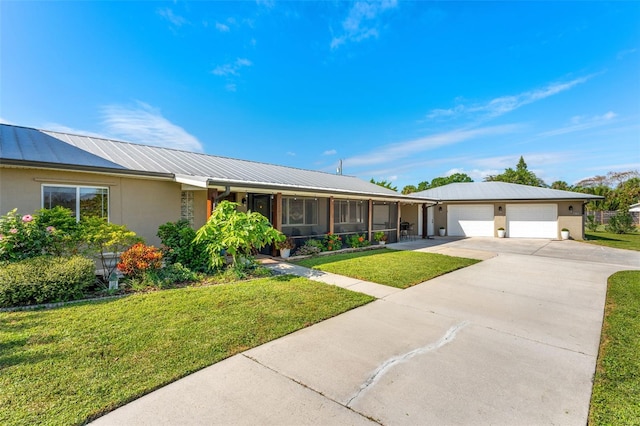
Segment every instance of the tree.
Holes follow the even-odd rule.
[[[507,168],[502,174],[486,176],[485,181],[496,181],[512,183],[532,186],[543,187],[547,186],[542,179],[538,178],[532,171],[529,171],[527,165],[522,156],[521,156],[515,170],[511,168]]]
[[[465,173],[455,173],[448,176],[442,177],[438,177],[434,178],[431,182],[427,181],[423,181],[419,183],[417,187],[413,185],[408,185],[403,188],[402,193],[407,194],[415,192],[418,192],[437,187],[446,185],[451,183],[466,182],[473,182],[473,179]]]
[[[397,191],[397,186],[392,186],[392,182],[389,182],[385,180],[377,181],[373,179],[375,178],[371,178],[370,182],[372,183],[391,190],[396,191]]]
[[[561,190],[570,191],[572,190],[572,187],[565,181],[564,181],[558,180],[560,181],[556,181],[551,184],[551,189]]]
[[[206,223],[196,233],[195,243],[202,243],[209,256],[209,261],[212,269],[221,268],[225,262],[223,251],[232,256],[234,266],[238,266],[241,257],[248,259],[252,257],[254,251],[272,243],[283,241],[285,236],[272,227],[268,219],[260,213],[249,211],[245,213],[237,210],[238,204],[227,201],[222,201],[217,206]]]
[[[418,188],[416,186],[412,185],[407,185],[402,189],[401,193],[406,195],[411,193],[418,192]]]
[[[640,200],[640,174],[635,170],[622,172],[610,172],[605,176],[599,175],[582,180],[576,184],[574,189],[579,192],[602,196],[606,199],[591,201],[587,206],[588,210],[596,211],[609,210],[607,211],[622,210],[628,210],[629,206],[636,203]]]
[[[434,178],[428,188],[433,188],[446,185],[452,183],[460,183],[473,182],[473,179],[465,173],[455,173],[445,177],[440,177]]]

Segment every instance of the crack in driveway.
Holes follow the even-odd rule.
[[[455,338],[458,331],[459,331],[470,323],[469,321],[464,321],[459,324],[452,326],[438,341],[391,358],[382,363],[367,379],[360,387],[356,393],[350,398],[346,404],[347,407],[364,392],[370,387],[376,384],[383,375],[396,365],[404,362],[418,355],[427,353],[436,350],[445,345],[452,342]]]

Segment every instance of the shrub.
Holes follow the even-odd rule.
[[[342,247],[342,238],[338,235],[336,235],[332,233],[328,233],[325,237],[325,240],[324,245],[328,251],[332,251],[341,249]]]
[[[386,242],[388,238],[384,231],[376,231],[374,235],[374,240],[380,242],[380,241],[384,241]]]
[[[78,239],[77,224],[70,210],[62,207],[56,207],[52,209],[42,209],[32,214],[19,215],[16,208],[0,218],[0,261],[17,261],[49,254],[59,256],[71,254],[77,251]]]
[[[636,231],[633,221],[632,216],[628,212],[622,211],[618,211],[615,216],[611,217],[608,224],[606,225],[605,229],[607,232],[619,234],[632,233]]]
[[[132,277],[138,277],[148,270],[158,269],[162,267],[162,254],[159,249],[141,243],[137,243],[124,252],[120,257],[120,261],[117,265],[117,269],[126,275]]]
[[[586,219],[586,223],[585,225],[588,230],[593,232],[598,230],[598,224],[595,218],[595,215],[587,215]]]
[[[67,257],[54,257],[42,256],[6,264],[0,267],[0,306],[4,307],[65,301],[81,298],[84,294],[95,282],[95,266],[92,260],[79,256]]]
[[[160,269],[148,269],[139,275],[135,276],[128,281],[128,284],[132,290],[139,291],[151,288],[165,289],[174,287],[178,284],[199,280],[200,276],[179,263],[174,263]]]
[[[281,250],[284,249],[294,249],[296,246],[295,241],[290,237],[286,237],[285,235],[285,239],[280,241],[276,242],[276,248]]]
[[[324,250],[324,246],[322,241],[311,239],[304,242],[305,243],[295,251],[295,255],[298,256],[310,255],[313,256],[318,254]]]
[[[114,255],[122,252],[131,246],[141,241],[133,231],[128,230],[125,225],[119,225],[107,222],[106,219],[95,217],[87,217],[81,221],[80,226],[81,238],[85,245],[85,253],[90,256],[98,256],[102,266],[102,275],[103,281],[107,281],[109,276],[116,270],[117,262],[112,261]]]
[[[161,239],[162,245],[163,258],[166,264],[172,264],[179,263],[193,271],[204,272],[208,272],[209,268],[208,255],[204,244],[194,242],[196,235],[196,231],[191,228],[188,221],[183,219],[176,222],[169,222],[160,226],[157,235]]]
[[[371,244],[369,240],[363,235],[357,234],[355,234],[348,237],[347,238],[347,242],[350,247],[355,248],[365,247],[370,245]]]
[[[222,201],[218,205],[206,223],[196,233],[195,243],[203,243],[209,256],[209,263],[212,268],[221,268],[225,263],[223,251],[232,256],[234,265],[238,264],[241,258],[251,258],[254,252],[271,243],[281,240],[282,234],[271,226],[268,219],[258,212],[246,212],[237,211],[238,204],[227,201]]]

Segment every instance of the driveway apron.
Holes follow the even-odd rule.
[[[622,269],[638,269],[640,254],[610,263],[568,259],[562,253],[573,245],[556,246],[539,256],[545,245],[526,248],[526,244],[494,246],[488,241],[476,249],[498,253],[480,263],[387,296],[372,303],[248,351],[203,370],[137,400],[97,420],[96,424],[412,424],[585,424],[597,354],[608,275]],[[473,250],[468,240],[452,241],[448,250]]]

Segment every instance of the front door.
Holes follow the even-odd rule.
[[[271,212],[271,195],[257,194],[249,194],[249,209],[253,211],[261,214],[267,218],[272,224],[273,222]],[[272,251],[271,244],[261,249],[260,252],[262,254],[270,255]]]

